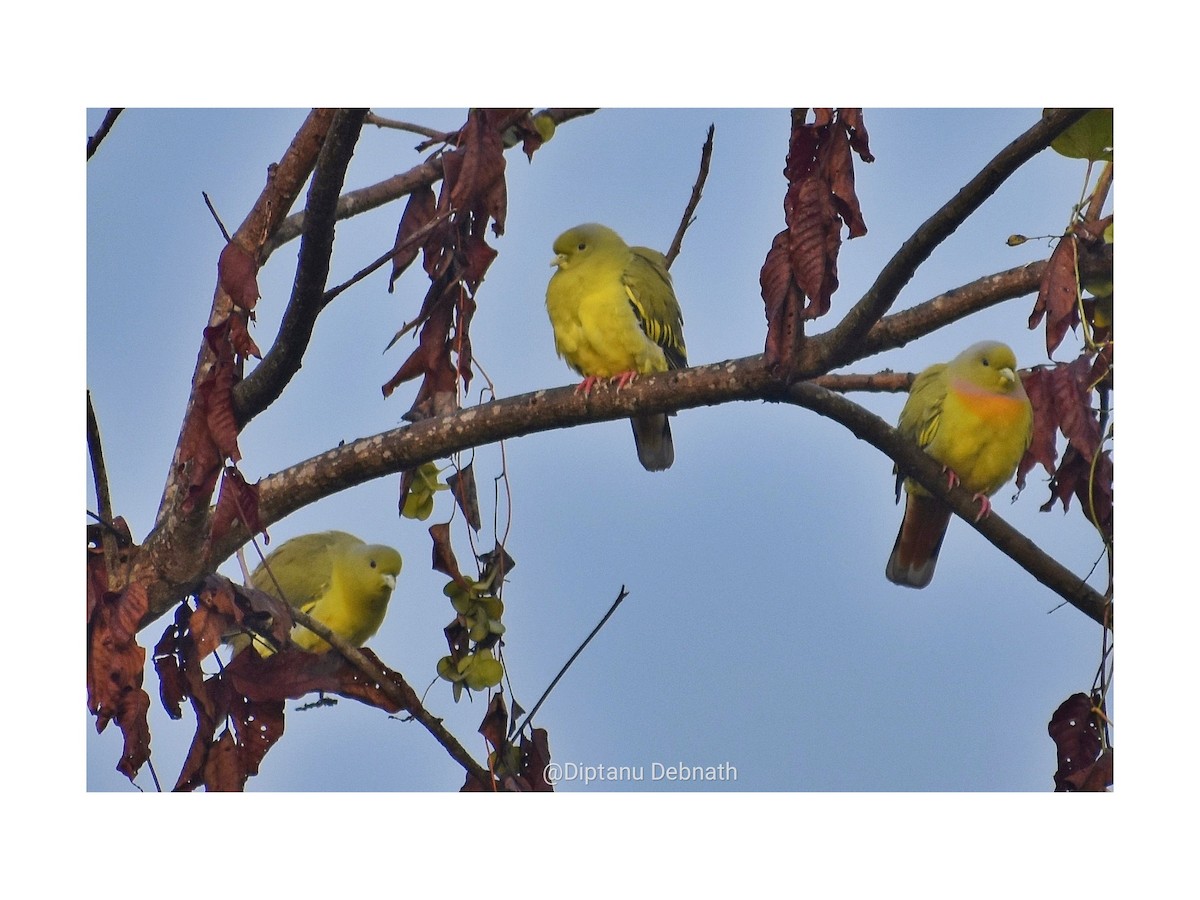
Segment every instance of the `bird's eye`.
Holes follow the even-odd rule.
[[[577,247],[577,250],[582,251],[586,249],[586,243],[582,242],[580,242]]]
[[[377,567],[377,565],[376,561],[372,559],[369,564],[370,564],[371,569],[372,567],[373,569]]]
[[[982,363],[985,367],[990,365],[989,361],[987,357],[983,357],[982,359]]]

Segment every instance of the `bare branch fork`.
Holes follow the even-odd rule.
[[[827,341],[818,349],[806,345],[803,353],[802,368],[828,371],[862,357],[855,352],[859,342],[883,316],[922,263],[989,197],[1016,171],[1087,112],[1083,109],[1049,110],[1041,120],[1001,151],[952,198],[919,227],[884,266],[873,284],[857,303],[827,335]]]

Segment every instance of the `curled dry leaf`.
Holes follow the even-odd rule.
[[[257,482],[252,485],[247,483],[236,467],[230,466],[225,468],[222,479],[217,503],[212,517],[210,529],[210,541],[216,541],[225,536],[236,522],[241,522],[250,534],[266,533],[259,512],[259,486]]]
[[[472,529],[477,532],[481,529],[481,516],[473,470],[473,464],[470,463],[459,471],[451,474],[446,478],[446,482],[453,493],[456,503]]]
[[[260,296],[256,278],[258,265],[255,256],[235,242],[231,241],[225,245],[218,259],[218,281],[221,288],[229,295],[235,306],[246,311],[253,310]]]
[[[1057,749],[1058,767],[1054,775],[1055,791],[1104,790],[1111,784],[1112,764],[1111,752],[1103,755],[1102,720],[1096,715],[1094,699],[1085,693],[1076,693],[1067,698],[1054,713],[1048,725],[1048,732]]]
[[[448,523],[439,523],[429,527],[429,533],[433,541],[433,559],[432,566],[434,570],[450,576],[455,583],[468,590],[470,586],[462,574],[456,559],[451,543]]]
[[[102,732],[110,722],[115,720],[124,737],[124,748],[117,769],[132,780],[149,756],[150,735],[148,723],[149,697],[142,688],[145,651],[136,641],[137,627],[149,608],[146,587],[141,582],[133,582],[119,593],[105,591],[95,604],[88,619],[86,668],[89,711],[95,716],[97,732]]]
[[[1034,308],[1029,319],[1029,329],[1035,329],[1045,316],[1046,322],[1046,343],[1047,355],[1051,357],[1064,338],[1067,331],[1077,325],[1079,312],[1078,245],[1074,234],[1064,236],[1058,243],[1052,253],[1044,274]]]
[[[785,229],[775,236],[759,276],[768,322],[768,332],[765,349],[768,365],[777,368],[796,355],[802,335],[803,320],[819,317],[829,311],[831,298],[838,285],[837,262],[843,224],[847,227],[850,239],[867,233],[854,187],[852,152],[857,152],[866,163],[872,161],[860,110],[816,109],[813,123],[806,122],[807,110],[793,110],[791,135],[784,173],[789,183],[784,197]]]
[[[393,292],[395,282],[415,259],[423,244],[428,243],[428,239],[421,243],[409,243],[411,236],[429,223],[436,213],[436,199],[432,188],[427,185],[423,185],[412,192],[407,202],[398,227],[393,253],[391,274],[388,287],[389,293]]]

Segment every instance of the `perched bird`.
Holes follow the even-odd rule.
[[[251,584],[256,588],[288,602],[321,622],[355,646],[360,646],[377,632],[384,618],[402,563],[401,555],[393,548],[383,545],[369,545],[353,535],[337,530],[293,537],[270,553],[251,575]],[[329,644],[307,629],[297,624],[291,632],[291,640],[303,650],[322,653],[330,649]],[[250,635],[242,634],[231,640],[235,654],[251,642]],[[255,639],[254,644],[260,655],[267,656],[274,652],[263,640]]]
[[[914,381],[899,420],[898,431],[915,441],[946,469],[951,485],[959,483],[974,492],[981,505],[978,519],[991,512],[989,498],[1013,476],[1032,436],[1032,407],[1017,373],[1014,351],[1000,342],[980,342],[968,348],[948,363],[935,364],[922,371]],[[886,577],[896,584],[918,588],[926,586],[932,577],[939,552],[952,512],[913,480],[897,475],[897,503],[902,481],[907,495],[903,521],[886,568]]]
[[[562,233],[553,244],[555,271],[547,287],[546,306],[553,328],[557,352],[584,380],[578,388],[586,394],[601,380],[615,380],[619,390],[640,375],[687,367],[681,308],[675,295],[664,255],[646,247],[629,247],[615,231],[599,224],[583,224]],[[675,458],[667,414],[653,414],[631,418],[639,460],[645,469],[653,471],[668,469]]]

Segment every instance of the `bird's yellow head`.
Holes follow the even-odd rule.
[[[402,567],[402,558],[398,551],[386,545],[368,545],[364,544],[350,549],[336,561],[337,572],[336,577],[344,588],[357,595],[377,603],[388,601],[396,585],[396,581]]]
[[[1022,388],[1020,379],[1016,373],[1017,364],[1013,350],[1003,343],[991,341],[975,343],[950,362],[949,368],[951,377],[960,382],[965,382],[983,391],[1001,393],[1009,393]]]
[[[604,255],[612,251],[629,250],[621,237],[613,230],[600,224],[590,223],[577,226],[563,233],[554,241],[553,248],[556,255],[551,264],[561,271],[581,263],[594,255]]]

